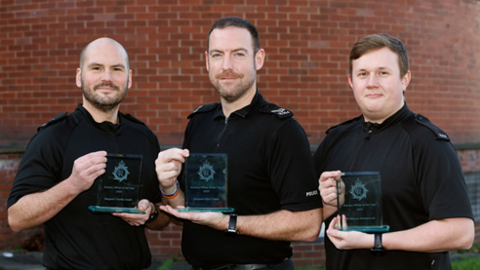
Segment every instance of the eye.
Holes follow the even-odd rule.
[[[365,72],[360,72],[359,74],[358,72],[358,77],[363,77],[367,76],[367,73]]]
[[[216,58],[222,56],[218,53],[215,53],[211,55],[212,58]]]
[[[245,56],[245,54],[240,52],[236,52],[238,53],[235,53],[235,56],[241,57]]]

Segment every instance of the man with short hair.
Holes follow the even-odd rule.
[[[292,117],[293,113],[264,100],[256,87],[256,73],[264,64],[265,52],[259,45],[258,34],[254,26],[244,19],[233,17],[228,17],[219,20],[213,24],[208,35],[208,46],[205,55],[206,65],[211,83],[220,95],[220,102],[199,107],[190,115],[182,149],[171,149],[160,153],[156,162],[161,189],[166,196],[164,203],[170,206],[160,208],[186,221],[183,228],[182,247],[183,254],[194,269],[293,269],[291,241],[312,241],[317,239],[321,225],[321,206],[308,140],[301,126]],[[233,215],[212,212],[200,213],[178,212],[175,207],[184,205],[185,197],[184,192],[178,189],[177,176],[184,187],[183,175],[179,177],[182,165],[189,153],[228,153],[228,204],[236,210]],[[224,234],[228,227],[230,233],[234,237]]]
[[[151,228],[161,228],[167,226],[171,219],[162,212],[159,216],[156,204],[161,202],[154,162],[160,149],[157,137],[146,125],[133,117],[119,112],[119,106],[132,84],[132,71],[129,66],[128,55],[122,45],[110,38],[99,38],[88,44],[81,53],[80,66],[77,70],[76,79],[77,87],[82,89],[83,101],[72,114],[59,115],[41,127],[28,145],[17,174],[7,204],[9,225],[15,232],[43,224],[45,232],[45,250],[42,264],[49,269],[144,269],[151,265],[151,256],[144,230],[145,226]],[[142,200],[138,203],[138,209],[146,214],[131,214],[125,213],[103,214],[93,213],[87,208],[97,203],[97,187],[96,178],[105,173],[107,152],[126,154],[142,155],[141,183],[143,187],[141,193]]]
[[[324,215],[328,237],[325,241],[327,269],[451,269],[448,251],[471,247],[474,237],[473,217],[460,162],[448,136],[426,118],[409,110],[405,102],[404,94],[411,79],[407,52],[401,41],[386,34],[374,34],[362,38],[353,47],[350,56],[350,72],[348,81],[362,115],[328,130],[326,137],[318,148],[314,156],[315,165],[319,176],[319,187],[324,204]],[[390,231],[379,236],[355,231],[342,231],[335,229],[340,220],[336,217],[337,200],[343,202],[344,197],[337,198],[336,182],[341,180],[340,172],[380,171],[382,191],[383,223],[390,226]],[[352,188],[341,186],[340,194],[347,192]]]

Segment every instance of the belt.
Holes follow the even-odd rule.
[[[250,270],[266,268],[271,268],[275,266],[284,263],[290,258],[286,258],[281,262],[277,264],[231,264],[212,266],[192,266],[192,270]]]

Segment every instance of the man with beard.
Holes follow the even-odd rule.
[[[299,124],[292,118],[293,113],[263,99],[256,87],[256,72],[264,65],[265,51],[260,48],[258,34],[254,26],[244,19],[233,17],[219,19],[212,26],[208,35],[205,57],[211,83],[220,95],[220,102],[199,107],[190,115],[182,149],[170,149],[160,153],[156,161],[157,173],[166,206],[161,209],[183,220],[182,253],[194,269],[293,269],[291,241],[312,241],[317,239],[322,221],[322,204],[316,188],[316,179],[309,144],[305,133]],[[178,187],[184,187],[184,175],[179,176],[182,165],[189,153],[228,153],[228,204],[236,210],[233,215],[214,212],[195,213],[191,212],[178,212],[176,208],[184,205],[185,193]]]
[[[43,224],[45,232],[45,250],[42,262],[47,269],[146,269],[151,263],[151,256],[144,231],[145,226],[151,228],[161,228],[169,224],[170,218],[157,210],[157,205],[161,200],[155,169],[154,161],[160,149],[157,138],[151,130],[137,119],[119,112],[119,105],[126,95],[132,84],[132,76],[127,53],[121,44],[109,38],[99,38],[88,44],[81,53],[80,66],[77,70],[76,83],[83,93],[83,101],[71,115],[61,114],[39,128],[38,132],[29,143],[15,179],[7,204],[9,225],[15,232]],[[107,152],[127,154],[142,155],[141,180],[143,186],[137,208],[146,214],[131,214],[125,213],[103,214],[93,213],[87,208],[97,203],[97,186],[95,179],[106,172]]]

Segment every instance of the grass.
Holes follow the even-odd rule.
[[[170,267],[174,261],[174,260],[172,257],[164,261],[160,267],[159,266],[158,270],[169,270],[170,268]]]
[[[471,258],[460,261],[456,261],[452,262],[452,269],[455,270],[480,270],[480,260],[477,256],[476,258]]]
[[[480,243],[474,243],[470,249],[468,250],[458,250],[451,253],[455,259],[452,262],[452,269],[455,270],[480,270],[480,256],[478,255],[480,251]]]

